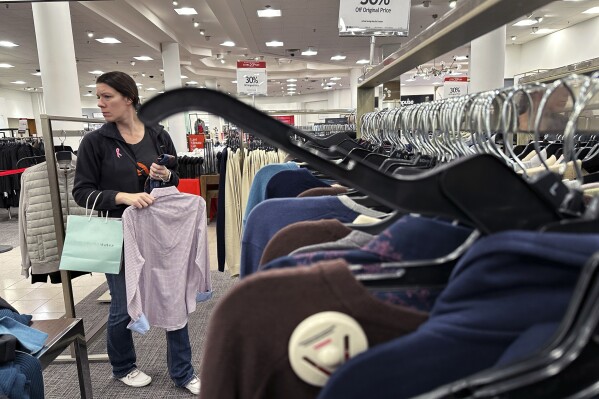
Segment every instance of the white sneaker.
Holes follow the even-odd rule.
[[[146,386],[150,384],[152,380],[152,378],[138,369],[135,369],[123,377],[118,379],[127,385],[133,387],[141,387]]]
[[[195,395],[199,395],[200,391],[201,382],[197,376],[192,377],[194,378],[184,387],[187,389],[193,394]]]

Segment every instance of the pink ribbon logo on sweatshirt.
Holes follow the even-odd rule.
[[[116,154],[117,158],[119,158],[123,155],[120,153],[120,148],[116,148]]]

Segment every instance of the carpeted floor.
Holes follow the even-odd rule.
[[[90,365],[94,398],[117,398],[128,399],[132,398],[141,399],[194,397],[186,390],[175,387],[168,374],[166,363],[166,345],[165,330],[157,328],[153,328],[144,336],[134,333],[138,367],[152,377],[153,381],[149,386],[140,388],[130,388],[112,378],[111,368],[108,362],[97,362]],[[215,292],[213,297],[210,301],[198,304],[198,308],[189,318],[189,330],[192,349],[194,369],[199,373],[209,318],[214,307],[223,296],[236,283],[237,279],[231,279],[228,273],[223,273],[212,271],[212,284]],[[67,399],[80,398],[76,367],[74,363],[51,365],[44,370],[44,381],[46,398]],[[107,288],[105,283],[93,292],[76,306],[76,313],[78,317],[83,317],[86,329],[91,328],[99,320],[108,313],[109,304],[103,304],[96,301],[97,297],[104,293]],[[89,348],[89,353],[105,353],[105,331]]]

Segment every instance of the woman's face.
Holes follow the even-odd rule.
[[[131,99],[125,97],[117,91],[108,85],[103,83],[98,83],[96,86],[96,93],[98,101],[97,104],[107,122],[116,122],[122,119],[131,112],[132,103]]]

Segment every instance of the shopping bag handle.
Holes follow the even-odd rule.
[[[99,197],[101,196],[102,192],[99,192],[94,201],[91,209],[89,215],[88,214],[88,208],[89,200],[92,194],[96,192],[96,190],[93,190],[88,196],[86,200],[86,211],[85,216],[89,216],[89,220],[91,221],[91,218],[95,209],[95,207]],[[108,220],[108,211],[106,211],[106,215],[105,219],[107,223]]]

